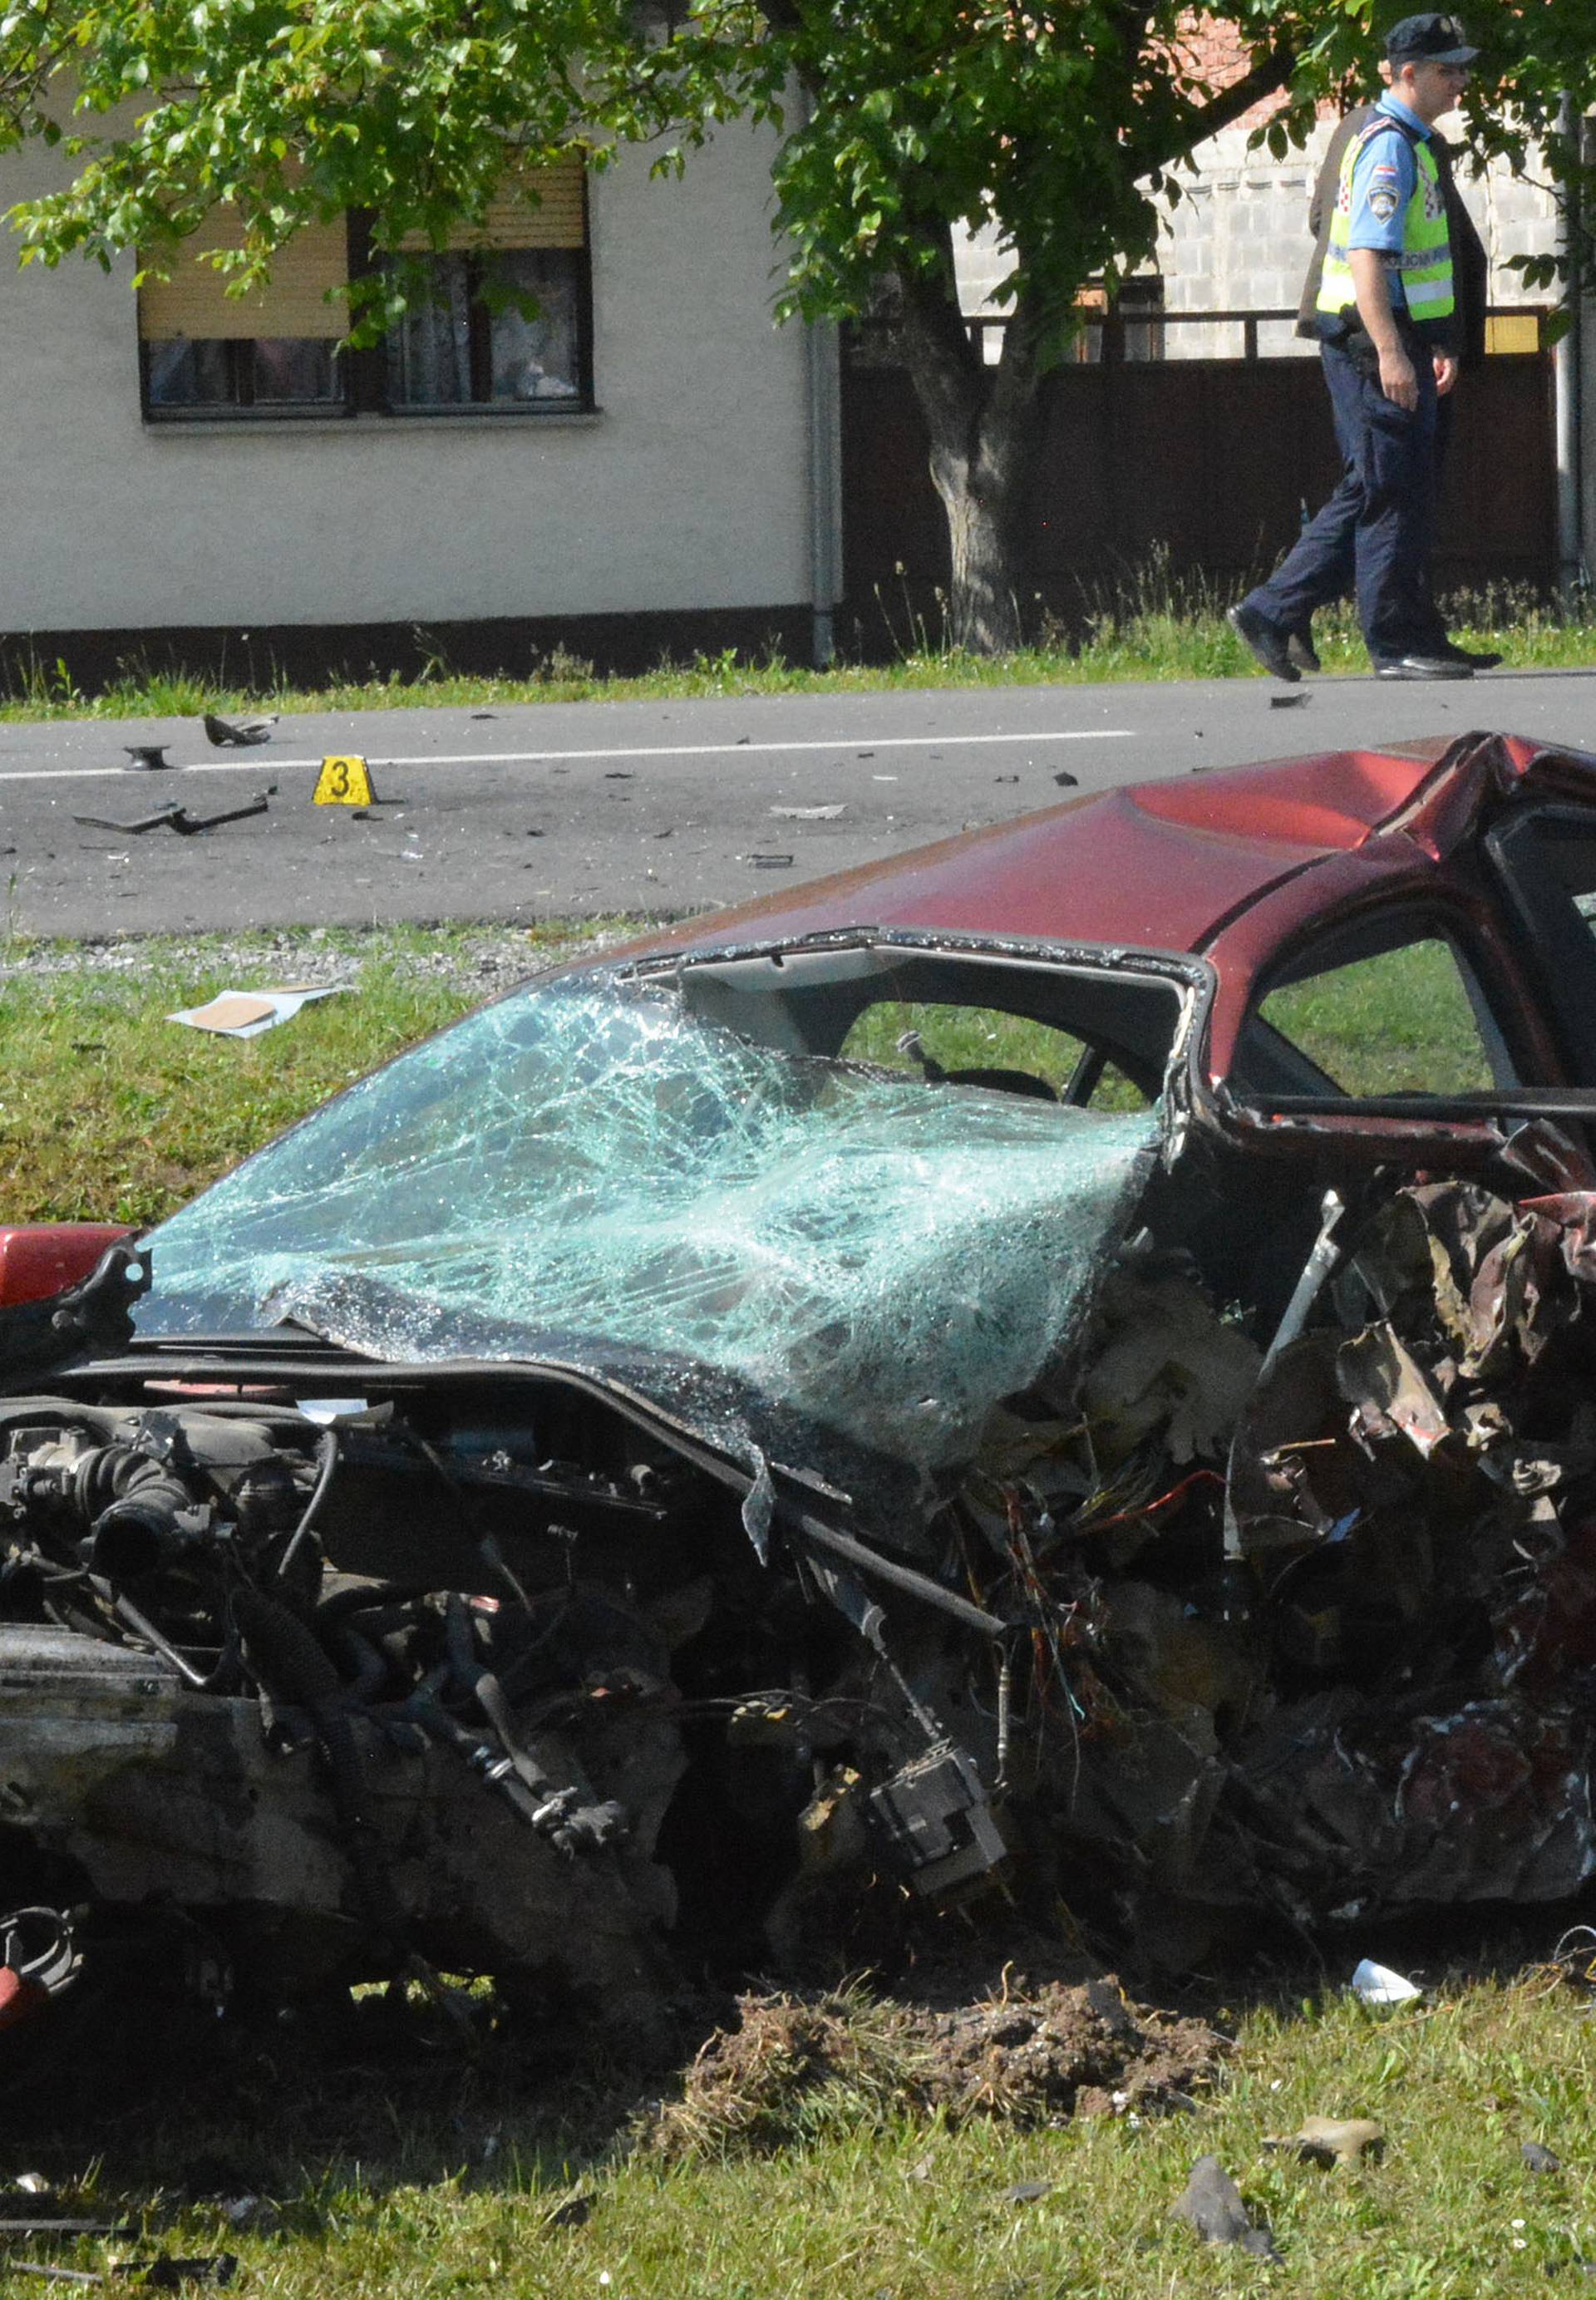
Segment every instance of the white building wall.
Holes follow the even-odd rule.
[[[649,180],[647,154],[628,153],[590,184],[597,414],[146,424],[141,419],[131,259],[109,277],[77,261],[51,272],[0,266],[0,362],[8,452],[0,467],[0,631],[404,622],[769,606],[805,600],[808,584],[804,330],[773,328],[769,132],[725,128],[678,182]],[[0,210],[52,179],[50,156],[37,150],[0,162]]]

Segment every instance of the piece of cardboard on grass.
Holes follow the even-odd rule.
[[[291,1019],[305,1004],[347,990],[349,985],[292,985],[257,990],[228,988],[200,1006],[171,1013],[165,1019],[213,1034],[251,1038]]]

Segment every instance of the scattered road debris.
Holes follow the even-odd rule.
[[[1526,2170],[1533,2175],[1540,2176],[1558,2173],[1562,2168],[1561,2159],[1550,2148],[1536,2141],[1531,2140],[1522,2144],[1520,2151],[1521,2159]]]
[[[154,771],[172,769],[175,764],[166,755],[168,746],[164,744],[123,746],[124,749],[132,764],[127,771]]]
[[[1355,1969],[1350,1984],[1352,1990],[1365,2005],[1375,2009],[1389,2009],[1416,2002],[1423,1994],[1422,1989],[1405,1977],[1368,1959],[1363,1959]]]
[[[1054,2181],[1044,2179],[1030,2179],[1014,2183],[1003,2191],[1003,2201],[1013,2204],[1023,2205],[1040,2201],[1053,2192],[1057,2185]]]
[[[4,2273],[83,2287],[123,2283],[144,2288],[175,2290],[195,2286],[225,2288],[232,2283],[238,2267],[238,2256],[229,2254],[179,2257],[158,2253],[153,2259],[121,2262],[104,2271],[85,2271],[46,2262],[4,2262]]]
[[[1206,2243],[1233,2246],[1274,2262],[1281,2259],[1268,2223],[1253,2223],[1235,2184],[1216,2154],[1206,2154],[1193,2163],[1187,2188],[1171,2208],[1171,2217],[1185,2222]]]
[[[272,784],[246,804],[202,818],[193,817],[182,804],[168,803],[152,814],[130,822],[76,814],[72,819],[77,824],[137,837],[164,827],[183,838],[206,832],[228,823],[249,819],[268,812],[270,798],[278,787]]]
[[[772,815],[780,819],[811,821],[835,821],[845,812],[845,804],[840,803],[809,805],[773,804],[769,811]]]
[[[1078,787],[1079,778],[1072,772],[1063,770],[1054,771],[1052,779],[1057,786],[1066,788]]]
[[[1570,1981],[1577,1979],[1590,1987],[1596,1987],[1596,1928],[1583,1924],[1570,1927],[1560,1937],[1547,1962],[1561,1969]]]
[[[255,2194],[245,2194],[218,2200],[216,2208],[220,2215],[235,2232],[260,2234],[272,2232],[281,2225],[282,2214],[280,2206],[269,2198]]]
[[[245,1038],[256,1037],[292,1019],[306,1004],[338,994],[349,985],[298,985],[257,990],[226,988],[201,1006],[171,1012],[165,1019],[214,1035]]]
[[[120,2264],[114,2273],[141,2287],[160,2289],[178,2289],[192,2285],[224,2288],[233,2283],[238,2266],[238,2256],[228,2253],[193,2256],[174,2256],[160,2254],[148,2262]]]
[[[542,2224],[545,2229],[571,2229],[583,2226],[591,2219],[596,2201],[592,2192],[582,2192],[568,2197],[558,2204],[545,2215]]]
[[[0,2243],[19,2236],[47,2235],[75,2238],[89,2236],[127,2238],[139,2234],[138,2223],[115,2219],[88,2217],[7,2217],[0,2218]]]
[[[791,853],[753,852],[747,858],[752,867],[758,869],[778,869],[790,867],[795,859]]]
[[[268,743],[272,738],[272,730],[279,722],[278,714],[271,714],[234,722],[207,712],[203,718],[204,731],[213,747],[247,747]]]
[[[1312,698],[1310,690],[1302,690],[1292,692],[1270,695],[1269,706],[1273,709],[1296,708],[1307,704]]]

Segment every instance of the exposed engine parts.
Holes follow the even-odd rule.
[[[1567,1897],[1596,1871],[1590,1686],[1596,1645],[1595,1211],[1583,1196],[1510,1204],[1470,1181],[1387,1191],[1324,1224],[1284,1321],[1260,1336],[1215,1305],[1186,1255],[1133,1238],[1106,1274],[1073,1351],[989,1417],[974,1462],[914,1502],[891,1538],[847,1529],[846,1497],[802,1471],[769,1465],[769,1515],[750,1529],[748,1479],[710,1447],[570,1369],[381,1365],[282,1346],[166,1368],[132,1360],[67,1376],[85,1393],[0,1403],[0,2029],[43,2010],[117,1932],[166,1920],[204,1992],[301,1993],[363,1978],[512,1974],[633,2018],[681,1968],[780,1963],[838,1932],[879,1879],[897,1909],[974,1892],[999,1870],[1174,1946],[1266,1912],[1311,1928],[1421,1903]]]
[[[291,1988],[380,1973],[527,1970],[619,2003],[652,1985],[679,1896],[658,1844],[669,1809],[689,1837],[710,1797],[756,1805],[773,1786],[769,1746],[779,1742],[788,1832],[810,1796],[823,1747],[844,1746],[880,1787],[879,1845],[929,1879],[989,1868],[1004,1854],[973,1761],[949,1747],[885,1654],[877,1606],[858,1689],[815,1704],[790,1688],[764,1698],[766,1746],[727,1724],[750,1684],[846,1675],[857,1643],[846,1617],[757,1567],[731,1495],[599,1413],[554,1415],[562,1446],[593,1456],[591,1467],[543,1448],[539,1415],[485,1421],[472,1398],[450,1420],[429,1405],[424,1429],[389,1399],[253,1400],[237,1393],[155,1405],[15,1398],[0,1410],[0,1854],[15,1878],[67,1879],[75,1899],[128,1915],[165,1901],[214,1929],[239,1979]],[[12,1998],[31,2010],[44,2001],[31,1933]]]

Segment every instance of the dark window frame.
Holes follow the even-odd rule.
[[[335,357],[334,372],[342,388],[336,397],[297,402],[277,399],[257,401],[255,395],[254,356],[255,343],[276,338],[192,338],[221,342],[234,396],[226,400],[163,403],[152,400],[150,366],[155,343],[141,336],[138,342],[141,416],[146,423],[159,426],[199,422],[239,422],[248,425],[282,421],[290,423],[342,419],[355,412],[347,354]]]
[[[594,338],[591,243],[587,214],[588,189],[583,180],[584,237],[581,248],[558,251],[576,256],[577,391],[573,396],[540,402],[496,400],[491,395],[491,312],[474,291],[467,299],[471,329],[469,356],[472,389],[480,395],[468,401],[407,404],[392,400],[388,392],[388,351],[387,339],[348,354],[355,410],[400,421],[472,419],[533,421],[597,412],[594,384]],[[369,276],[381,260],[371,244],[369,220],[352,219],[350,277]],[[480,279],[491,259],[467,254],[468,279]]]
[[[1590,919],[1579,912],[1572,889],[1557,877],[1551,854],[1559,843],[1596,851],[1596,810],[1569,801],[1515,807],[1487,831],[1482,844],[1511,926],[1520,957],[1541,995],[1544,1013],[1572,1078],[1583,1084],[1596,1087],[1596,935]]]

